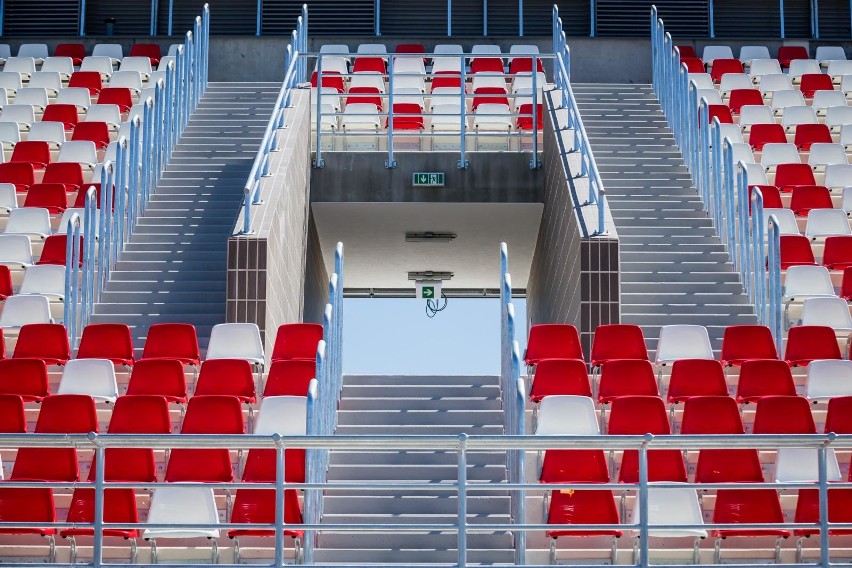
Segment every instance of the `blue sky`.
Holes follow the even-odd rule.
[[[344,374],[466,375],[479,374],[498,374],[500,367],[500,324],[499,299],[450,299],[448,307],[431,319],[425,314],[425,301],[414,299],[344,299],[344,329],[343,356]],[[525,300],[517,297],[514,302],[518,330],[516,337],[523,353],[525,338]]]

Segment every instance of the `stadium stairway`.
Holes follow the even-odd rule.
[[[660,327],[667,324],[697,324],[706,326],[715,350],[720,350],[724,328],[731,325],[756,323],[754,311],[713,225],[705,212],[680,151],[650,85],[620,84],[574,84],[573,89],[602,179],[620,242],[622,323],[642,325],[650,350],[654,350]]]
[[[500,435],[503,431],[499,381],[497,376],[345,376],[336,435],[367,434],[404,435],[484,434]],[[326,490],[322,523],[394,524],[419,523],[456,523],[458,502],[455,489],[441,490],[437,488],[426,491],[404,490]],[[321,532],[314,558],[317,563],[340,564],[367,563],[412,564],[429,563],[454,563],[457,559],[457,538],[455,532],[361,532]],[[329,482],[434,483],[453,483],[457,478],[457,456],[456,452],[392,451],[383,452],[331,451],[328,476]],[[468,561],[472,564],[510,564],[514,560],[511,534],[468,533]],[[468,490],[468,524],[510,523],[508,494]],[[468,481],[501,483],[506,477],[505,453],[468,453]]]
[[[205,350],[212,326],[225,321],[226,281],[226,247],[243,197],[243,188],[270,117],[280,86],[274,83],[211,83],[176,147],[157,188],[107,283],[100,302],[95,307],[92,322],[123,322],[131,326],[136,346],[141,347],[149,325],[160,322],[185,322],[197,326],[201,348]]]

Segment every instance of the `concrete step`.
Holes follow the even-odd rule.
[[[386,515],[404,514],[409,511],[415,510],[425,514],[440,515],[457,514],[458,502],[455,496],[425,497],[418,493],[397,497],[354,496],[342,497],[334,495],[327,495],[324,500],[324,513],[338,513],[352,510],[359,511],[365,515],[381,514]],[[469,497],[466,505],[470,515],[494,515],[503,516],[509,508],[509,497]]]
[[[346,386],[433,386],[437,385],[456,386],[484,386],[495,387],[499,386],[499,377],[493,376],[410,376],[384,375],[376,376],[368,375],[347,375]]]
[[[457,398],[464,397],[466,393],[471,391],[471,387],[467,385],[437,385],[433,387],[426,385],[416,385],[412,386],[400,385],[392,389],[378,385],[351,385],[344,383],[341,397],[345,400],[351,397],[385,399],[392,399],[396,398],[405,399],[413,397],[430,398],[453,397]],[[486,396],[499,397],[500,391],[498,385],[480,387],[476,393],[471,393],[477,396]]]
[[[407,566],[416,563],[452,564],[458,561],[458,552],[454,549],[422,549],[358,548],[324,548],[329,537],[338,535],[328,535],[324,533],[323,538],[320,542],[320,548],[315,551],[314,558],[317,563],[338,563],[350,565],[361,563],[369,565],[384,564]],[[493,548],[489,547],[480,549],[472,548],[467,548],[467,562],[474,565],[513,564],[514,550],[509,548],[511,542],[505,544],[501,543],[501,548]],[[471,535],[468,535],[468,542],[470,546]]]
[[[348,397],[342,400],[339,407],[341,411],[383,410],[389,408],[399,408],[400,404],[410,411],[417,410],[438,410],[442,411],[461,410],[502,410],[502,405],[499,394],[489,397],[437,397],[433,398],[405,397],[383,398],[379,399],[372,397]]]
[[[467,424],[478,425],[501,424],[503,415],[501,411],[457,410],[453,411],[441,410],[413,410],[405,408],[393,410],[372,410],[338,411],[338,424],[342,426],[374,425],[421,426],[433,426],[453,424]]]
[[[364,465],[350,464],[339,467],[330,468],[328,474],[328,481],[387,481],[428,482],[436,480],[455,480],[458,470],[456,466],[450,465],[434,465],[426,463],[408,466],[371,464]],[[468,467],[468,476],[471,481],[484,481],[498,483],[505,480],[506,469],[505,464]]]
[[[450,465],[457,466],[458,457],[456,452],[416,450],[377,452],[362,452],[333,450],[330,454],[330,463],[334,465],[404,465],[408,466],[424,464],[435,465]],[[472,466],[493,465],[506,466],[506,456],[505,452],[466,452],[468,464]]]
[[[400,532],[388,534],[373,531],[362,533],[337,533],[323,531],[320,537],[319,547],[324,553],[330,549],[347,549],[354,553],[359,550],[368,550],[394,552],[406,552],[410,555],[421,551],[429,556],[427,562],[441,562],[432,558],[433,553],[438,558],[441,551],[454,552],[457,541],[457,535],[449,531],[445,533],[432,533],[426,534],[407,532]],[[508,533],[489,534],[469,533],[466,538],[469,549],[497,550],[512,547],[512,536]],[[387,557],[383,555],[369,555],[372,562],[385,562]],[[373,524],[369,516],[364,519]]]

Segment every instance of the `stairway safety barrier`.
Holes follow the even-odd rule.
[[[515,339],[515,318],[514,307],[511,301],[511,277],[508,271],[508,251],[506,243],[501,243],[500,248],[501,280],[500,292],[501,312],[501,371],[500,380],[503,406],[504,434],[512,436],[523,436],[525,432],[525,416],[526,390],[524,382],[520,375],[521,358],[518,343]],[[513,450],[507,452],[507,466],[509,483],[522,483],[525,479],[525,468],[523,452]],[[513,525],[522,525],[526,520],[525,503],[522,493],[512,492],[511,497],[511,517]],[[514,532],[515,562],[520,565],[525,564],[526,532]],[[465,531],[459,531],[459,566],[465,566],[466,560]],[[466,523],[466,515],[462,515],[461,509],[459,523]],[[459,499],[460,508],[463,500]],[[460,473],[465,470],[460,467]]]
[[[252,234],[251,207],[261,203],[260,182],[262,178],[270,175],[270,153],[277,150],[279,133],[284,126],[285,110],[292,107],[292,91],[301,83],[306,82],[307,67],[306,60],[303,55],[308,50],[308,17],[307,4],[302,4],[302,14],[297,19],[296,27],[291,33],[290,43],[287,47],[285,70],[285,77],[275,102],[271,116],[264,133],[260,146],[244,188],[243,213],[243,228],[240,234]]]
[[[580,152],[580,171],[576,177],[588,179],[589,190],[588,199],[585,203],[578,202],[575,195],[575,208],[579,209],[585,205],[597,205],[597,228],[590,234],[581,215],[579,215],[581,228],[584,237],[606,234],[605,219],[605,191],[584,125],[570,83],[570,50],[568,46],[562,20],[559,16],[558,8],[554,4],[552,13],[553,23],[553,40],[554,62],[553,71],[556,90],[561,92],[560,109],[567,110],[567,128],[573,130],[573,143],[571,148],[565,150],[570,153]],[[555,109],[551,109],[555,124]],[[570,171],[565,161],[566,172]]]
[[[335,271],[330,278],[328,292],[329,302],[326,306],[323,319],[324,339],[319,342],[316,359],[316,378],[311,381],[307,401],[307,434],[311,436],[333,436],[336,429],[337,411],[342,387],[343,289],[344,249],[342,243],[338,243],[335,250]],[[313,448],[306,451],[306,482],[314,484],[321,484],[326,482],[328,466],[328,448]],[[319,524],[322,518],[323,506],[323,491],[319,489],[307,489],[305,496],[305,517],[309,524]],[[304,549],[304,561],[310,565],[313,561],[313,553],[316,546],[317,535],[316,531],[308,530],[305,536]]]
[[[781,319],[780,250],[777,219],[772,222],[763,220],[763,199],[758,189],[749,189],[747,166],[742,162],[734,163],[732,140],[721,135],[721,124],[717,118],[709,119],[709,102],[702,96],[699,100],[697,84],[689,80],[686,66],[682,64],[679,51],[658,15],[656,7],[651,8],[652,75],[654,89],[706,210],[740,277],[750,302],[754,304],[758,323],[769,326],[778,345],[783,341]]]
[[[96,302],[100,301],[105,285],[121,256],[126,242],[133,233],[140,217],[144,213],[151,195],[161,178],[173,150],[207,87],[208,47],[210,20],[209,6],[205,4],[201,15],[195,19],[193,30],[186,33],[184,43],[178,50],[175,62],[168,62],[165,79],[156,81],[154,95],[141,102],[143,115],[130,117],[128,134],[119,137],[114,160],[109,160],[96,167],[92,182],[100,184],[100,192],[90,185],[87,190],[83,218],[73,215],[66,231],[67,241],[64,320],[72,347],[76,346],[80,331],[89,322]]]
[[[284,489],[295,489],[332,493],[339,489],[363,491],[365,495],[381,490],[440,491],[460,496],[459,514],[465,512],[467,492],[500,494],[508,491],[522,496],[543,491],[584,490],[591,486],[580,483],[554,483],[545,485],[524,481],[501,483],[466,479],[466,455],[475,452],[534,452],[557,449],[639,450],[639,484],[595,483],[594,488],[636,493],[641,511],[648,511],[649,488],[742,489],[742,483],[673,483],[648,481],[648,451],[660,449],[692,451],[703,449],[754,449],[772,451],[782,448],[809,448],[815,453],[819,480],[777,483],[748,483],[749,489],[770,488],[781,490],[817,489],[819,498],[819,522],[675,524],[651,523],[646,512],[631,520],[621,519],[621,524],[549,524],[522,521],[505,524],[466,524],[461,516],[456,522],[387,524],[318,523],[318,517],[309,509],[315,504],[306,500],[304,525],[286,524],[288,530],[347,532],[351,533],[411,531],[458,534],[462,543],[466,535],[513,531],[516,535],[549,530],[624,530],[636,537],[633,566],[649,567],[648,537],[655,531],[694,529],[714,530],[799,529],[819,530],[820,567],[829,568],[829,535],[829,530],[852,530],[852,523],[828,522],[828,458],[836,451],[852,451],[852,436],[838,436],[832,433],[812,435],[712,435],[558,436],[421,436],[321,435],[317,436],[171,435],[87,434],[0,434],[0,446],[7,448],[34,447],[68,448],[93,451],[99,463],[104,463],[106,448],[152,448],[159,451],[176,448],[275,449],[278,458],[276,483],[180,483],[184,487],[197,486],[220,491],[242,489],[274,489],[277,493],[275,523],[180,524],[185,529],[240,529],[275,530],[276,567],[283,561]],[[327,451],[332,450],[370,452],[411,450],[457,452],[458,458],[458,480],[447,482],[330,482],[325,480],[302,483],[286,483],[283,476],[285,447]],[[2,482],[6,492],[14,488],[92,488],[96,496],[92,523],[0,522],[0,530],[13,528],[94,529],[93,568],[127,565],[103,562],[103,529],[172,528],[176,525],[104,522],[104,491],[113,488],[154,489],[169,485],[164,483],[105,482],[103,468],[97,468],[94,482],[54,482],[11,480]],[[28,563],[28,566],[73,568],[73,563]],[[434,568],[464,568],[464,562],[448,564],[428,564]],[[852,483],[830,481],[831,489],[851,489]],[[668,564],[667,568],[683,568],[692,564]],[[802,564],[780,564],[790,568]],[[745,567],[749,564],[725,564]],[[306,555],[305,564],[312,564]]]

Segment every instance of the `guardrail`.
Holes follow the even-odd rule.
[[[501,243],[500,248],[501,280],[500,294],[501,312],[501,372],[500,379],[503,407],[504,435],[521,436],[525,434],[525,414],[526,390],[524,382],[520,375],[521,358],[518,343],[515,339],[515,318],[514,307],[511,302],[511,277],[508,271],[508,251],[506,243]],[[523,452],[507,451],[507,467],[509,483],[523,483],[525,479],[525,466]],[[511,493],[511,519],[513,524],[520,525],[526,521],[526,509],[523,494]],[[525,564],[526,544],[526,532],[514,532],[515,563],[519,565]],[[464,530],[459,535],[459,566],[464,566],[466,562],[466,544]],[[466,468],[460,467],[459,473],[466,476]],[[459,517],[466,520],[466,515],[460,511]],[[459,507],[463,501],[460,496]]]
[[[76,346],[80,332],[90,320],[95,303],[99,302],[111,271],[120,259],[125,243],[131,237],[140,218],[167,165],[170,155],[207,87],[208,49],[210,18],[209,7],[205,4],[201,15],[195,19],[193,31],[188,31],[174,61],[168,64],[165,79],[160,79],[154,86],[154,96],[142,101],[142,116],[130,117],[128,135],[119,136],[115,158],[96,166],[91,183],[99,183],[100,190],[88,185],[82,221],[77,213],[72,216],[66,231],[67,242],[64,319],[72,348]]]
[[[275,449],[277,457],[276,483],[180,483],[184,487],[198,486],[221,491],[237,489],[276,489],[276,523],[161,524],[104,522],[104,491],[113,488],[153,489],[170,485],[164,483],[106,482],[103,467],[96,468],[95,482],[52,482],[9,480],[2,482],[6,489],[35,487],[64,489],[93,488],[95,496],[93,523],[0,522],[0,530],[15,528],[94,528],[93,567],[118,566],[103,562],[103,529],[181,528],[190,529],[274,529],[276,535],[283,535],[283,529],[356,533],[413,531],[458,534],[462,544],[468,534],[484,534],[512,531],[516,535],[549,530],[587,531],[620,529],[633,532],[638,538],[633,566],[649,567],[648,537],[653,530],[724,529],[743,531],[750,529],[819,529],[820,566],[829,567],[829,530],[852,529],[852,523],[830,522],[828,516],[828,489],[850,489],[852,483],[829,481],[828,461],[834,450],[852,450],[852,436],[822,435],[767,435],[561,436],[378,436],[360,435],[356,436],[204,435],[89,434],[0,434],[0,448],[35,447],[74,448],[79,451],[92,450],[98,463],[104,463],[107,448],[151,448],[158,450],[180,448]],[[635,484],[608,483],[594,484],[594,488],[635,492],[641,511],[648,511],[648,488],[741,489],[771,488],[780,490],[817,489],[819,498],[819,522],[672,524],[652,523],[647,514],[615,524],[549,524],[539,523],[467,524],[466,500],[468,491],[519,494],[521,498],[546,491],[590,489],[590,485],[579,483],[552,483],[471,481],[467,479],[467,455],[478,452],[536,452],[551,449],[639,450],[639,482]],[[284,524],[283,490],[292,489],[332,493],[336,490],[374,491],[401,488],[411,491],[444,491],[458,496],[460,503],[456,521],[443,523],[361,524],[306,522],[302,524]],[[779,483],[676,483],[648,481],[648,451],[662,449],[693,451],[704,449],[743,449],[776,450],[783,448],[807,448],[815,451],[819,479]],[[454,452],[458,455],[456,481],[438,483],[330,482],[287,483],[283,476],[285,449],[304,448],[308,450],[387,451],[421,450]],[[276,567],[284,557],[283,537],[275,539]],[[43,567],[74,566],[68,563],[39,563],[27,565]],[[445,568],[465,567],[462,563],[429,565]],[[522,556],[518,565],[525,565]],[[670,568],[683,566],[671,563]]]
[[[554,4],[552,14],[553,22],[554,80],[557,90],[561,91],[561,108],[567,110],[567,128],[573,130],[573,145],[569,152],[580,152],[580,171],[575,177],[588,179],[588,200],[584,203],[579,203],[575,194],[575,206],[581,219],[580,225],[585,237],[602,235],[606,233],[605,218],[605,208],[606,194],[591,147],[570,83],[570,52],[563,26],[562,20],[559,16],[558,8]],[[597,228],[590,235],[580,212],[581,206],[597,205]],[[562,155],[567,174],[569,171],[566,156]],[[555,125],[556,123],[555,109],[551,110]]]
[[[316,358],[316,377],[310,383],[307,401],[307,434],[311,436],[332,436],[335,432],[337,421],[337,412],[342,386],[343,289],[344,251],[342,243],[338,243],[335,250],[335,271],[330,278],[328,292],[329,302],[326,306],[323,319],[324,339],[319,342]],[[313,448],[306,451],[306,482],[314,484],[322,484],[326,482],[328,467],[328,448]],[[318,489],[307,489],[305,496],[305,514],[308,524],[319,524],[322,518],[323,508],[323,491]],[[304,559],[307,564],[313,564],[313,555],[316,545],[317,531],[310,530],[305,533],[304,548]]]
[[[240,234],[252,234],[251,207],[261,203],[260,182],[263,177],[270,175],[270,153],[277,150],[279,131],[284,125],[285,109],[292,107],[292,90],[306,80],[307,67],[303,55],[307,51],[308,33],[308,17],[307,4],[302,4],[302,14],[297,19],[296,27],[291,33],[291,39],[286,51],[285,76],[274,105],[272,113],[263,135],[258,152],[252,165],[249,176],[244,187],[243,212],[243,227]]]
[[[698,87],[689,78],[686,66],[682,64],[680,55],[657,12],[656,7],[652,7],[652,68],[653,86],[704,206],[739,275],[750,302],[754,304],[758,323],[769,326],[780,351],[783,340],[780,271],[780,242],[777,219],[764,220],[762,195],[757,188],[749,189],[747,165],[743,162],[734,163],[732,140],[721,135],[721,125],[717,117],[710,121],[708,100],[698,97]]]

